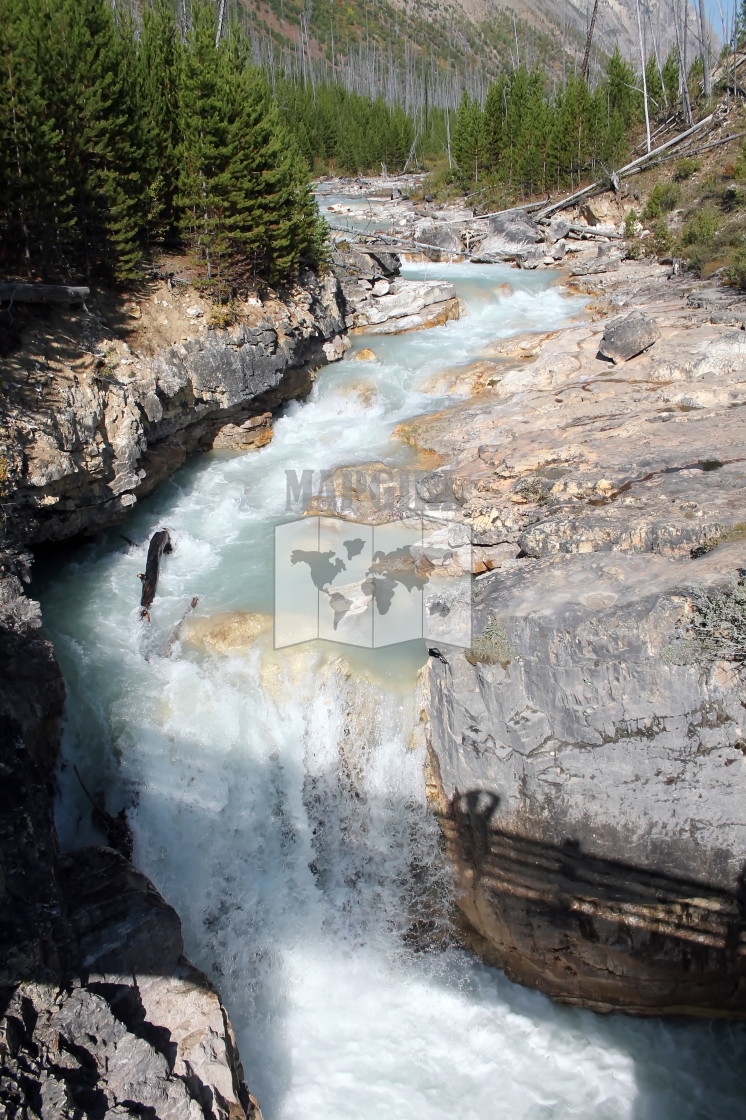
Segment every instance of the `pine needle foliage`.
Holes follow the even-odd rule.
[[[138,10],[106,0],[0,0],[0,200],[1,266],[6,275],[50,278],[97,277],[127,285],[142,276],[142,261],[157,245],[179,243],[193,255],[201,279],[221,294],[238,284],[290,283],[303,265],[318,265],[323,255],[323,233],[309,188],[307,166],[283,122],[262,75],[251,64],[246,36],[237,24],[227,27],[217,43],[216,8],[209,0],[175,4],[170,0],[144,0]]]

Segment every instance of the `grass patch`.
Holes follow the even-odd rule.
[[[227,329],[237,321],[238,315],[235,306],[231,301],[224,303],[220,303],[213,306],[206,321],[206,325],[208,329],[214,330],[218,329],[222,330]]]

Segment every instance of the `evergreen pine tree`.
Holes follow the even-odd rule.
[[[484,116],[485,142],[485,165],[489,171],[495,172],[499,167],[503,152],[505,126],[507,81],[504,75],[490,85],[485,101]]]
[[[279,284],[290,280],[304,259],[312,261],[318,257],[318,220],[308,187],[306,170],[295,145],[283,128],[262,76],[245,65],[242,55],[223,41],[215,48],[214,9],[208,0],[198,0],[193,9],[192,27],[185,48],[181,87],[180,204],[182,208],[182,229],[197,260],[203,264],[207,283],[220,292],[228,292],[235,284],[262,279]]]
[[[137,75],[143,133],[145,191],[149,202],[147,224],[149,236],[168,238],[174,232],[177,222],[176,195],[178,174],[176,153],[178,145],[180,43],[171,0],[150,0],[143,8],[137,65]]]
[[[83,268],[88,276],[98,268],[123,281],[137,277],[148,207],[143,181],[144,146],[135,88],[135,75],[130,71],[135,48],[128,38],[134,31],[125,21],[117,28],[111,8],[104,0],[49,0],[59,8],[59,47],[65,75],[65,96],[60,98],[61,124],[74,194],[75,219],[83,251]]]
[[[650,112],[651,116],[659,116],[665,109],[665,93],[660,71],[656,61],[655,56],[651,55],[647,62],[645,70]]]
[[[680,94],[680,80],[678,52],[675,46],[670,50],[662,69],[666,108],[670,111],[678,105]]]
[[[65,273],[69,254],[72,219],[71,196],[65,172],[65,155],[61,145],[61,134],[51,113],[44,45],[47,16],[44,5],[38,0],[2,0],[0,7],[0,197],[4,267],[11,271],[20,270],[30,276],[37,272],[45,276]]]

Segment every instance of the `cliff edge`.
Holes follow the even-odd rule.
[[[442,647],[445,661],[433,657],[424,675],[422,705],[431,758],[431,788],[457,878],[458,900],[471,946],[514,978],[562,1000],[597,1010],[746,1017],[746,706],[743,701],[746,648],[746,450],[742,414],[746,399],[746,331],[734,328],[745,310],[737,297],[673,276],[657,263],[629,263],[594,285],[594,319],[549,335],[509,339],[488,348],[481,362],[451,375],[451,390],[465,398],[451,409],[401,425],[398,435],[418,448],[438,453],[452,477],[457,519],[471,527],[475,543],[474,638],[471,650]]]

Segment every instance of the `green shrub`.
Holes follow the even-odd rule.
[[[625,219],[625,237],[629,240],[635,237],[636,233],[636,226],[639,220],[639,216],[636,210],[632,209],[628,213]]]
[[[705,663],[720,660],[742,663],[746,660],[746,579],[742,578],[730,589],[713,589],[708,592],[700,592],[692,602],[692,615],[685,625],[682,637],[664,649],[663,654],[664,660],[674,664],[688,664]]]
[[[653,188],[643,213],[643,217],[647,219],[659,218],[664,213],[671,211],[679,204],[681,197],[681,189],[676,183],[659,183]]]
[[[681,182],[688,179],[702,167],[702,161],[689,157],[684,157],[675,163],[673,177],[676,182]]]
[[[481,635],[474,640],[471,648],[464,653],[468,662],[473,665],[478,663],[493,664],[500,664],[505,669],[516,655],[515,650],[504,626],[496,617],[490,616]]]
[[[695,213],[685,226],[682,235],[682,243],[687,246],[712,239],[718,231],[720,224],[718,216],[709,207],[704,207]]]
[[[670,255],[673,248],[673,238],[666,221],[662,219],[652,226],[653,240],[653,246],[655,253],[658,257],[664,257]]]
[[[746,246],[739,248],[735,254],[732,263],[726,273],[727,282],[731,285],[742,291],[746,291]]]

